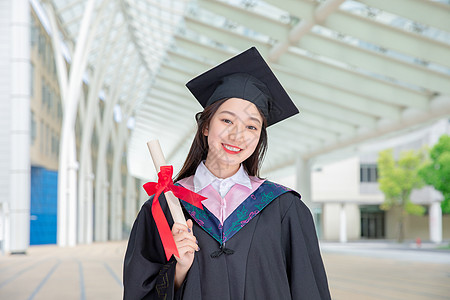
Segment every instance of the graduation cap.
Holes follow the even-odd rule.
[[[299,112],[297,108],[270,68],[254,46],[189,81],[186,86],[204,108],[217,101],[227,98],[240,98],[251,102],[259,108],[267,120],[267,127],[296,114]]]

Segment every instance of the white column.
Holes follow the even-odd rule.
[[[108,225],[112,224],[112,222],[108,223],[108,209],[109,205],[108,192],[103,190],[99,185],[107,180],[106,168],[106,158],[109,140],[114,138],[112,132],[115,126],[114,115],[114,106],[118,103],[123,81],[126,75],[129,74],[132,63],[125,65],[125,60],[123,60],[116,73],[112,81],[116,84],[111,89],[105,100],[105,106],[102,118],[103,122],[100,131],[100,136],[97,159],[97,175],[95,200],[96,204],[95,208],[97,213],[102,215],[101,219],[96,219],[96,234],[97,230],[100,235],[96,235],[96,240],[100,241],[104,241],[108,239]],[[128,49],[127,47],[123,47],[120,53],[120,57],[125,57]],[[104,209],[104,211],[97,212],[98,207],[97,204],[102,207],[98,209]],[[97,220],[102,223],[97,224]]]
[[[110,240],[121,240],[122,238],[122,196],[123,190],[120,182],[115,182],[120,185],[115,186],[112,190],[111,204],[110,211],[111,215],[110,222],[111,222],[110,227]]]
[[[149,200],[149,197],[143,188],[140,188],[139,191],[139,205],[138,210],[140,210],[140,209],[144,203],[148,200]],[[143,180],[139,180],[140,182],[140,187],[141,187],[147,182]]]
[[[2,255],[7,254],[5,253],[9,251],[10,245],[9,247],[10,237],[10,228],[9,213],[8,202],[0,202],[0,216],[1,230],[0,234],[1,246],[1,253]]]
[[[443,194],[433,188],[432,195],[432,202],[429,208],[429,229],[430,241],[436,243],[441,243],[443,239],[442,232],[442,215],[441,202],[443,199]],[[429,145],[435,145],[439,139],[442,135],[447,133],[448,123],[448,119],[443,119],[434,124],[434,125],[430,131],[429,138]]]
[[[97,168],[96,178],[95,185],[96,183],[95,192],[95,206],[94,210],[95,220],[94,226],[95,232],[95,236],[94,240],[98,242],[103,242],[107,240],[108,231],[108,224],[107,220],[108,210],[107,206],[108,202],[108,195],[109,183],[105,175],[105,170]]]
[[[30,19],[29,1],[25,0],[15,0],[6,2],[6,6],[10,8],[9,15],[10,24],[4,24],[9,26],[10,45],[10,65],[10,86],[8,92],[2,89],[2,93],[9,93],[9,111],[10,117],[9,122],[9,133],[10,139],[9,149],[10,153],[9,158],[9,184],[8,191],[1,192],[9,195],[10,229],[10,236],[9,251],[12,253],[25,253],[29,245],[30,191],[30,136],[29,132],[30,120],[30,39],[29,31]],[[3,6],[5,1],[2,1]]]
[[[88,179],[84,175],[86,172],[84,168],[86,168],[86,162],[83,162],[80,156],[80,166],[78,174],[79,177],[78,182],[78,216],[77,233],[78,231],[77,239],[77,243],[85,243],[86,237],[86,221],[87,199],[88,191],[86,190],[88,183]]]
[[[439,202],[432,202],[429,209],[429,224],[430,236],[430,240],[435,243],[441,243],[442,241],[442,216],[441,203]]]
[[[113,185],[112,193],[111,198],[111,222],[110,233],[111,239],[116,240],[122,239],[123,215],[123,190],[122,186],[126,183],[122,181],[122,161],[127,134],[128,129],[127,126],[127,119],[123,119],[119,125],[118,129],[118,133],[115,138],[114,144],[113,167],[112,181]]]
[[[91,243],[93,239],[93,210],[92,206],[93,204],[93,185],[94,175],[92,172],[92,160],[90,155],[83,155],[85,156],[80,157],[80,167],[78,176],[79,180],[78,195],[79,198],[78,203],[78,234],[77,243]],[[92,153],[88,151],[88,154]]]
[[[110,49],[116,41],[104,37],[98,51],[100,59],[97,62],[92,79],[89,84],[89,91],[87,97],[87,103],[82,126],[82,131],[80,151],[80,168],[79,179],[80,183],[79,187],[80,203],[81,208],[80,213],[86,214],[79,216],[80,230],[82,230],[79,242],[84,243],[92,243],[93,239],[94,226],[93,221],[93,191],[94,187],[93,184],[94,174],[92,173],[91,146],[92,137],[94,129],[94,125],[98,116],[99,96],[99,92],[102,86],[105,74],[110,63],[111,56],[115,52]],[[114,22],[110,22],[105,32],[105,36],[109,36],[113,26]],[[121,35],[120,31],[117,36]],[[86,184],[81,184],[83,182]]]
[[[137,204],[136,189],[135,178],[127,174],[126,192],[125,215],[125,223],[129,231],[131,228],[137,215]]]
[[[313,208],[313,204],[311,196],[311,170],[309,161],[302,158],[298,157],[296,161],[296,188],[295,186],[296,191],[300,193],[302,197],[301,198],[304,203],[312,210]]]
[[[307,205],[310,210],[314,220],[317,233],[320,235],[319,230],[321,230],[317,223],[315,212],[320,205],[321,204],[314,203],[312,199],[311,182],[311,160],[306,160],[299,156],[296,161],[296,185],[295,187],[296,191],[300,193],[302,201]]]
[[[95,177],[94,173],[91,172],[86,179],[87,183],[86,184],[86,225],[85,230],[86,234],[84,242],[88,244],[92,243],[93,241],[94,223],[93,206],[94,204],[93,197],[94,186],[93,182]]]
[[[60,151],[58,177],[58,245],[62,246],[73,245],[76,243],[76,236],[77,200],[76,196],[77,190],[77,180],[76,173],[74,174],[78,164],[76,160],[75,141],[75,124],[77,113],[79,97],[81,93],[82,79],[87,63],[87,55],[95,33],[95,26],[90,27],[91,23],[91,17],[94,9],[95,1],[89,0],[86,6],[74,54],[72,58],[72,65],[68,82],[68,86],[60,89],[67,92],[62,95],[62,103],[64,108],[60,144]]]
[[[109,225],[108,218],[109,196],[110,183],[111,182],[107,181],[107,176],[104,177],[105,180],[103,185],[102,196],[100,203],[101,208],[100,209],[100,237],[98,241],[102,241],[103,242],[108,240],[108,227]]]
[[[341,204],[340,213],[340,222],[339,241],[342,243],[346,243],[347,241],[347,218],[346,214],[345,205],[344,203]]]
[[[77,181],[79,164],[76,159],[76,149],[75,132],[73,132],[70,140],[69,159],[68,172],[68,177],[67,210],[67,246],[75,246],[77,242],[77,223],[78,209],[77,204],[78,200],[77,193]]]

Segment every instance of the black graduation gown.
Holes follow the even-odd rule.
[[[163,299],[206,300],[213,299],[248,300],[259,299],[278,300],[291,299],[300,300],[331,299],[311,213],[295,192],[291,191],[282,194],[275,198],[225,243],[225,248],[233,250],[234,254],[223,254],[213,259],[212,253],[218,254],[220,243],[208,233],[193,218],[193,232],[199,243],[200,251],[196,252],[194,261],[181,288],[174,292],[174,276],[176,261],[173,256],[167,263],[164,251],[151,211],[152,198],[143,205],[132,228],[124,263],[124,299]],[[162,194],[159,199],[171,228],[173,222]],[[186,218],[192,218],[185,209]]]

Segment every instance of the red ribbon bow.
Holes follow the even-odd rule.
[[[187,189],[181,186],[174,185],[172,180],[173,166],[169,165],[170,166],[161,166],[160,171],[158,174],[158,182],[149,182],[143,185],[143,187],[149,196],[155,195],[152,204],[152,213],[160,235],[167,258],[168,261],[173,254],[179,257],[179,254],[169,226],[166,218],[163,212],[158,199],[161,193],[172,191],[175,196],[203,210],[203,207],[201,201],[206,199],[206,198]]]

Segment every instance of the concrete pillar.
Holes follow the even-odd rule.
[[[68,207],[67,216],[67,246],[75,246],[77,243],[77,230],[78,208],[77,184],[79,164],[76,159],[76,146],[75,135],[73,135],[71,141],[71,145],[69,162],[70,162],[68,170],[68,181],[67,189],[68,193],[67,198],[67,209]]]
[[[137,202],[136,189],[135,178],[129,175],[127,175],[126,189],[126,193],[125,214],[125,224],[127,228],[127,230],[131,230],[131,228],[137,215]]]
[[[100,229],[100,235],[98,240],[97,238],[97,241],[101,241],[103,242],[108,240],[108,233],[109,221],[108,217],[109,213],[109,204],[110,200],[109,193],[110,185],[109,181],[105,180],[103,186],[102,194],[102,198],[100,200],[100,225],[99,223]]]
[[[87,200],[86,209],[86,226],[85,231],[86,229],[85,243],[90,244],[93,242],[94,228],[94,221],[93,204],[94,206],[93,195],[94,186],[93,182],[95,177],[94,173],[90,173],[88,176],[86,185],[87,197],[86,202]]]
[[[111,215],[110,220],[111,223],[109,228],[110,232],[110,240],[122,240],[122,196],[123,190],[120,186],[116,186],[112,189],[111,196],[111,202],[110,211]]]
[[[441,208],[440,203],[443,199],[442,194],[436,190],[433,190],[432,195],[432,202],[429,208],[429,229],[430,241],[437,243],[441,243],[443,239],[442,232],[442,212]],[[449,124],[447,119],[443,119],[436,123],[433,127],[429,135],[429,145],[435,145],[443,134],[446,134],[448,129]]]
[[[30,3],[26,0],[7,0],[1,1],[0,18],[0,34],[1,38],[0,57],[0,189],[0,200],[3,204],[3,225],[6,231],[4,236],[5,242],[4,251],[14,253],[25,253],[29,245],[30,191],[30,135],[29,131],[30,123],[30,35],[29,31],[30,23]]]
[[[78,168],[78,163],[76,159],[75,134],[75,126],[82,84],[82,77],[85,71],[87,64],[87,55],[94,37],[96,26],[91,26],[91,19],[95,6],[95,0],[89,0],[86,5],[73,57],[67,87],[61,87],[61,90],[66,92],[62,95],[63,113],[63,117],[60,144],[60,151],[58,177],[58,245],[62,246],[75,245],[77,228],[76,226],[77,212],[77,178],[76,171]],[[60,70],[61,73],[68,70]]]
[[[442,241],[442,212],[440,202],[432,202],[429,209],[429,224],[430,236],[430,240],[435,243],[441,243]]]
[[[126,183],[122,181],[122,166],[124,150],[128,131],[126,119],[122,119],[119,125],[117,134],[114,140],[114,153],[113,158],[112,179],[111,179],[113,186],[111,193],[111,220],[110,233],[111,239],[116,240],[122,240],[123,224],[123,187]]]
[[[140,181],[139,198],[139,205],[138,209],[139,211],[141,207],[148,199],[149,201],[149,197],[145,191],[142,187],[147,181],[142,180],[138,180]],[[157,180],[156,177],[155,180]]]
[[[311,197],[311,170],[309,162],[300,157],[298,157],[296,161],[296,185],[295,189],[302,195],[302,200],[312,211],[313,207],[313,203]]]
[[[1,249],[0,251],[2,255],[6,254],[7,251],[9,251],[10,231],[9,224],[10,224],[9,219],[9,213],[8,202],[0,202],[0,235]]]
[[[340,209],[340,213],[339,240],[342,243],[346,243],[347,241],[347,217],[344,203],[342,203]]]
[[[90,156],[84,156],[83,161],[80,161],[79,180],[78,193],[79,197],[78,206],[78,236],[77,243],[92,243],[93,237],[93,185],[94,175],[92,172],[92,162]]]

